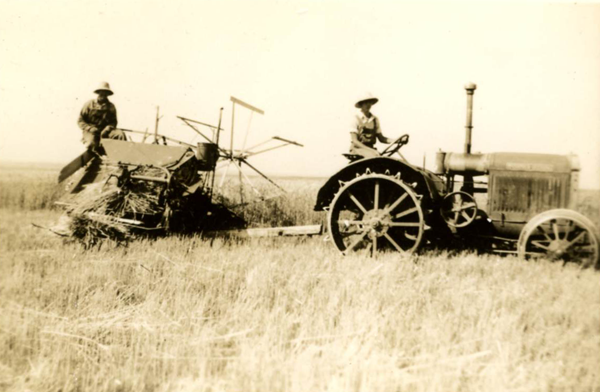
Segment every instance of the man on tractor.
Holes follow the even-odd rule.
[[[370,94],[366,94],[363,98],[356,102],[355,107],[360,110],[355,116],[351,133],[351,138],[350,155],[356,155],[364,158],[368,158],[380,156],[379,152],[374,148],[376,140],[388,144],[395,140],[386,137],[382,134],[379,120],[370,110],[372,106],[378,102],[379,99]]]
[[[125,134],[121,131],[116,129],[117,123],[117,115],[115,105],[108,100],[108,96],[113,95],[113,92],[107,82],[101,82],[99,87],[94,91],[98,97],[89,101],[84,105],[79,115],[78,124],[83,132],[83,136],[82,141],[88,150],[95,150],[99,147],[101,138],[108,138],[122,140],[126,140]]]

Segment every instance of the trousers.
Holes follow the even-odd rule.
[[[87,149],[93,149],[97,148],[100,144],[100,139],[103,138],[113,139],[120,140],[127,140],[124,132],[118,129],[114,129],[108,132],[106,132],[102,138],[100,132],[94,133],[87,131],[83,131],[82,141]]]
[[[369,158],[376,157],[380,156],[379,152],[374,148],[371,148],[359,146],[355,146],[352,144],[350,148],[350,154],[360,155],[361,156],[365,158]]]

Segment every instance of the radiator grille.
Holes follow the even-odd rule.
[[[497,174],[492,176],[492,192],[490,202],[492,214],[497,213],[502,213],[515,214],[527,216],[551,209],[566,207],[568,202],[567,197],[568,175],[557,174],[539,175],[532,178],[531,173],[524,173],[522,174],[513,172],[508,174]]]

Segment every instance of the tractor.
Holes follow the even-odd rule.
[[[412,165],[402,158],[392,156],[410,141],[408,134],[400,137],[386,148],[379,157],[358,159],[348,155],[351,163],[330,177],[319,191],[314,210],[327,212],[327,228],[332,244],[344,254],[361,251],[376,255],[380,252],[393,251],[404,253],[414,253],[426,246],[453,248],[465,246],[500,253],[516,254],[524,258],[541,257],[600,268],[599,235],[593,222],[575,210],[580,167],[576,156],[524,153],[471,153],[473,95],[477,85],[470,83],[465,86],[467,94],[467,116],[465,148],[463,153],[437,152],[434,172]]]

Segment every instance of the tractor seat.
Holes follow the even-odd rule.
[[[363,156],[355,154],[341,154],[351,162],[353,162],[359,160],[363,158]]]

